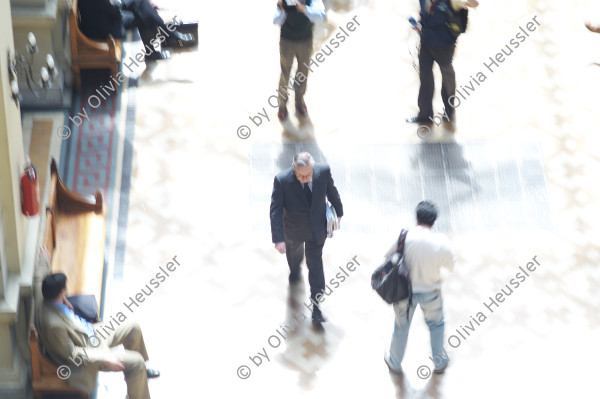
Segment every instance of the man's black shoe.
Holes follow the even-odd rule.
[[[326,322],[326,320],[322,314],[322,313],[319,308],[315,307],[313,310],[312,314],[312,318],[313,322],[321,323]]]
[[[417,117],[407,118],[406,121],[408,123],[412,123],[424,125],[431,125],[432,123],[433,122],[429,119],[424,119]]]
[[[168,59],[172,56],[171,55],[169,51],[163,51],[157,52],[159,51],[153,51],[150,55],[146,56],[145,59],[147,61],[151,61],[164,60]]]
[[[299,273],[290,273],[289,278],[289,283],[291,284],[295,284],[299,283],[299,282],[301,278],[301,274]]]
[[[154,369],[148,369],[146,370],[147,374],[147,378],[156,378],[160,376],[160,372],[158,370]]]
[[[166,40],[163,46],[169,48],[181,48],[193,46],[196,44],[193,34],[189,33],[184,34],[177,31],[173,31]]]

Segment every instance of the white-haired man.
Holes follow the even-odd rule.
[[[305,255],[311,292],[311,307],[313,321],[321,323],[325,321],[318,304],[323,295],[325,284],[322,257],[322,251],[327,236],[326,199],[332,204],[340,220],[343,214],[343,208],[339,193],[333,182],[329,165],[325,164],[315,164],[313,157],[308,152],[300,152],[294,156],[292,166],[275,176],[270,209],[272,240],[277,250],[281,253],[285,253],[290,270],[289,283],[294,284],[300,280],[301,274],[300,264]]]

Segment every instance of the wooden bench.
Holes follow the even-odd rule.
[[[106,216],[101,192],[97,191],[95,195],[87,198],[69,190],[60,178],[55,160],[52,158],[48,204],[46,211],[46,222],[43,243],[50,257],[50,272],[64,272],[67,276],[67,295],[94,294],[100,305],[102,300],[102,286],[104,263]],[[41,351],[40,344],[35,327],[32,325],[29,338],[32,363],[32,384],[35,397],[40,399],[43,394],[60,392],[90,396],[67,385],[66,381],[59,378],[57,374],[57,365]]]
[[[110,69],[113,77],[116,77],[121,59],[121,42],[110,35],[107,39],[103,40],[90,39],[83,34],[79,28],[80,17],[78,9],[78,0],[72,0],[72,5],[69,14],[69,21],[70,37],[72,56],[72,66],[77,90],[81,89],[81,69]]]
[[[106,215],[104,210],[102,193],[98,190],[94,196],[86,198],[68,189],[60,178],[54,158],[51,163],[51,176],[48,205],[46,209],[46,230],[44,238],[44,244],[51,256],[51,272],[64,272],[67,276],[67,295],[91,294],[95,295],[99,305],[102,300],[102,286],[104,262]]]
[[[31,354],[32,372],[32,383],[35,399],[42,399],[43,394],[47,393],[58,394],[65,394],[78,395],[81,397],[90,398],[89,394],[76,388],[69,386],[66,381],[58,377],[58,365],[42,352],[35,326],[31,325],[29,336],[29,345]]]

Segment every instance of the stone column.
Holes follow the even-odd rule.
[[[15,329],[20,301],[20,279],[25,249],[26,233],[28,222],[21,212],[20,195],[20,174],[25,164],[21,123],[21,115],[19,106],[12,98],[8,72],[9,68],[8,52],[13,52],[13,36],[10,5],[7,1],[0,1],[0,217],[1,221],[0,230],[0,284],[0,398],[16,398],[24,392],[27,373],[26,364],[17,344],[17,333]]]

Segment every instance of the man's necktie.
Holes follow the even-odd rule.
[[[437,2],[437,0],[431,0],[431,4],[429,10],[429,14],[433,14],[434,10],[435,10],[435,6]]]
[[[310,207],[312,204],[312,193],[309,187],[308,183],[304,183],[304,192]]]

